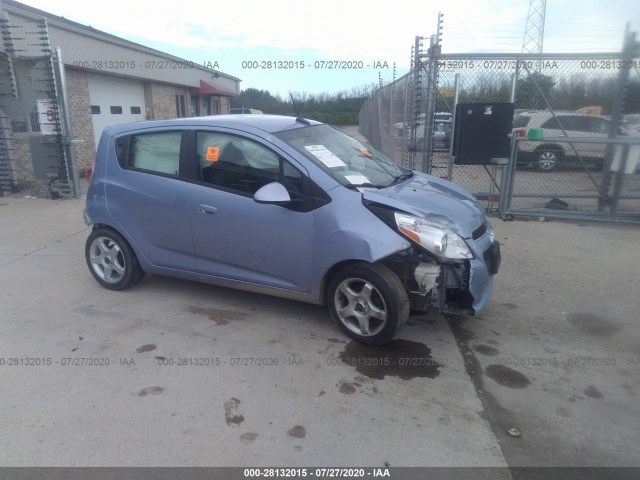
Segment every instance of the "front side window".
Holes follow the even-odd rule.
[[[272,182],[282,182],[292,195],[302,192],[303,177],[300,171],[287,162],[274,152],[261,144],[248,139],[223,133],[211,132],[197,132],[197,160],[199,176],[199,180],[215,186],[230,190],[241,194],[252,195],[261,187]]]
[[[382,154],[371,147],[359,141],[328,125],[316,125],[307,127],[288,130],[275,134],[281,139],[289,144],[298,151],[328,173],[342,185],[356,187],[385,187],[394,184],[405,175],[410,175],[410,171],[398,166]]]
[[[580,132],[590,132],[589,122],[587,117],[573,116],[569,116],[562,120],[566,130]]]
[[[150,171],[158,173],[177,176],[179,171],[179,163],[182,132],[167,132],[165,133],[158,133],[135,135],[131,137],[130,151],[128,165],[133,168]]]
[[[604,119],[596,117],[589,117],[590,128],[589,132],[600,134],[605,134],[609,132],[610,126],[609,122]]]

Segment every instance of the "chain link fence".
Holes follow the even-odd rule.
[[[51,49],[46,19],[11,16],[6,12],[0,11],[0,30],[3,40],[0,50],[0,193],[5,195],[18,191],[30,191],[39,195],[48,193],[53,199],[71,194],[70,179],[62,118],[57,61]]]
[[[640,217],[640,176],[634,166],[637,156],[634,138],[640,134],[633,126],[634,115],[640,113],[640,48],[632,35],[628,35],[623,52],[591,54],[439,54],[439,48],[430,48],[428,53],[420,55],[419,67],[392,84],[383,87],[364,105],[360,119],[360,129],[373,145],[399,164],[458,182],[477,197],[488,211],[502,209],[502,213],[525,214],[532,212],[549,216],[584,214],[594,216],[611,215],[610,205],[616,204],[616,212],[636,214]],[[459,165],[453,155],[452,141],[454,134],[456,105],[468,103],[513,103],[515,110],[513,125],[513,147],[508,168],[497,165]],[[626,173],[621,176],[612,165],[625,151]],[[508,190],[509,199],[501,198],[501,190]],[[619,144],[611,140],[621,138]],[[604,143],[593,143],[601,138]]]

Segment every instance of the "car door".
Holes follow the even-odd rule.
[[[610,122],[604,118],[594,117],[587,117],[588,119],[589,136],[600,138],[609,138]],[[604,158],[606,154],[607,144],[592,144],[591,156],[599,158]]]
[[[314,233],[314,213],[310,208],[310,197],[307,190],[308,179],[303,168],[286,160],[272,148],[258,139],[212,130],[196,132],[192,160],[196,165],[194,181],[189,183],[187,191],[192,233],[198,272],[258,284],[305,292],[310,291]],[[282,182],[296,202],[289,206],[256,203],[253,199],[254,193],[263,186],[274,181]]]
[[[107,173],[110,181],[106,183],[107,208],[111,216],[120,226],[119,230],[125,234],[150,263],[158,266],[191,271],[195,271],[195,261],[187,203],[186,181],[180,176],[180,161],[184,132],[177,131],[152,130],[118,138],[115,143],[116,153],[119,165],[108,166],[114,170]]]

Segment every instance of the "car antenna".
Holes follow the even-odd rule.
[[[296,121],[307,125],[311,125],[309,121],[308,120],[301,117],[300,114],[298,107],[295,101],[291,92],[289,92],[290,96],[296,115]]]

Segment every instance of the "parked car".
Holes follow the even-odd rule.
[[[264,113],[260,110],[242,107],[238,108],[230,108],[229,114],[252,114],[261,115]]]
[[[434,128],[433,137],[434,149],[445,150],[449,148],[452,130],[452,114],[448,112],[436,112],[434,119]],[[424,113],[419,115],[416,125],[416,140],[422,142],[424,138],[426,113],[425,115]],[[393,124],[393,131],[395,136],[402,138],[405,133],[406,124],[403,122]]]
[[[544,138],[557,137],[564,137],[566,131],[566,137],[592,137],[608,138],[610,121],[604,118],[596,116],[588,116],[573,112],[555,112],[555,116],[550,112],[542,111],[529,114],[525,113],[514,115],[513,130],[514,135],[523,138],[527,137],[531,129],[541,129]],[[590,166],[602,167],[606,151],[606,144],[596,144],[574,143],[572,148],[571,144],[557,141],[547,142],[519,142],[518,163],[531,165],[543,172],[549,172],[561,166],[581,166],[580,158]]]
[[[622,129],[625,135],[632,136],[640,136],[640,114],[628,114],[623,116],[622,123]]]
[[[433,145],[433,150],[448,150],[450,146],[452,130],[452,120],[434,120]]]
[[[336,322],[349,337],[366,344],[381,344],[390,340],[405,322],[410,310],[425,311],[433,308],[456,313],[478,313],[489,300],[500,261],[500,247],[482,208],[468,192],[445,180],[402,168],[369,146],[328,125],[306,119],[268,115],[222,115],[116,125],[105,129],[100,140],[84,212],[85,223],[93,227],[85,246],[86,261],[92,275],[106,289],[119,290],[132,286],[148,273],[172,276],[327,305]]]

